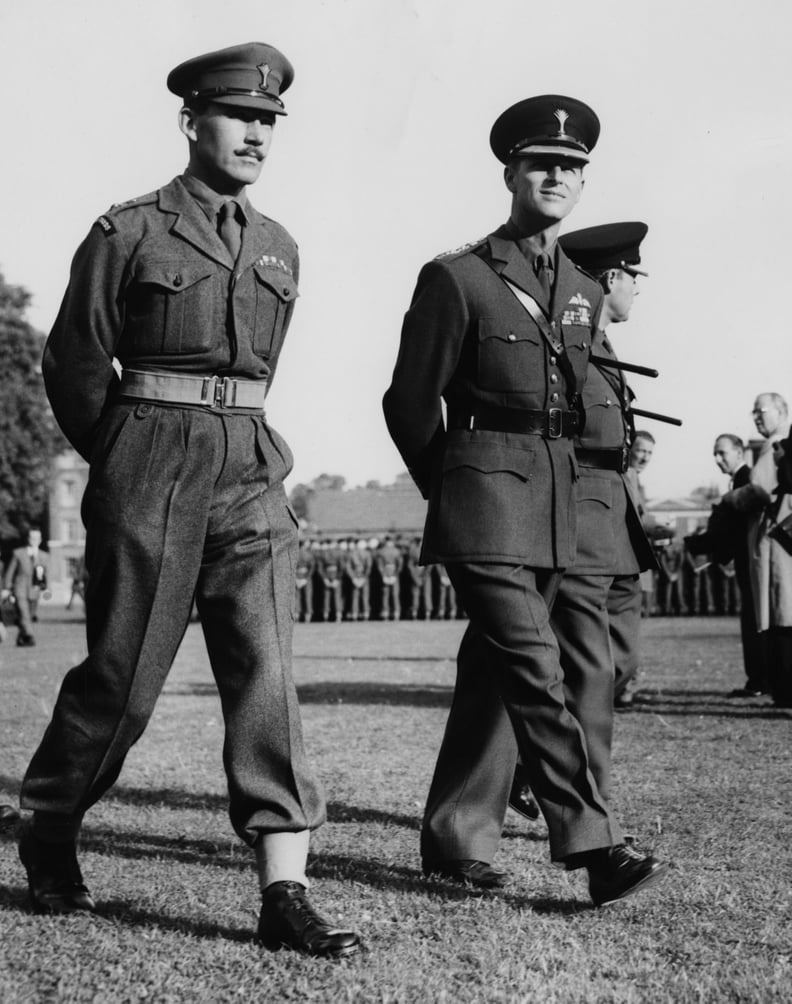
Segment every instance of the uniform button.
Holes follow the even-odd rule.
[[[550,396],[550,402],[553,403],[557,402],[559,398],[559,394],[554,392]]]
[[[581,343],[581,347],[585,349],[587,347],[587,343],[584,341],[582,342]]]
[[[554,384],[558,382],[558,375],[554,373],[553,372],[550,376],[550,382]]]
[[[550,365],[556,365],[557,361],[557,360],[556,356],[551,356],[549,360]]]
[[[550,326],[552,330],[555,330],[556,328],[556,322],[552,320]]]
[[[283,287],[282,291],[285,298],[288,296],[290,291],[288,287]]]
[[[611,406],[613,402],[612,403],[611,399],[606,399],[605,403],[607,407],[610,407]]]
[[[173,285],[176,287],[181,287],[183,280],[181,274],[175,274],[173,281]]]
[[[516,335],[512,333],[510,333],[507,337],[508,341],[512,342],[516,341]]]

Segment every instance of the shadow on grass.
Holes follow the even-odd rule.
[[[357,655],[346,652],[331,654],[325,652],[316,654],[302,653],[293,655],[294,661],[315,662],[327,661],[340,662],[386,662],[427,663],[446,664],[455,662],[456,656],[409,655],[401,655],[390,652],[386,654],[363,654]]]
[[[327,704],[378,705],[446,708],[450,707],[453,688],[449,686],[405,685],[371,682],[344,682],[329,681],[296,686],[300,704]],[[217,691],[213,683],[187,681],[166,686],[162,696],[180,696],[217,697]]]
[[[502,890],[482,890],[463,886],[441,877],[425,876],[417,869],[396,865],[387,865],[375,860],[328,854],[309,861],[308,872],[311,878],[362,883],[373,888],[422,895],[427,895],[453,901],[462,901],[474,898],[496,898],[519,908],[528,908],[538,913],[570,915],[593,906],[577,900],[569,899],[557,900],[546,897],[536,899]]]
[[[728,719],[762,718],[772,720],[789,718],[789,709],[780,708],[766,702],[737,700],[728,699],[723,692],[679,690],[649,691],[645,690],[635,697],[635,701],[629,708],[619,711],[617,717],[627,716],[632,713],[641,714],[660,714],[670,716],[718,717]]]
[[[71,925],[78,923],[94,926],[103,922],[113,922],[128,928],[148,928],[155,927],[162,931],[178,933],[211,940],[219,939],[240,943],[254,943],[255,930],[226,927],[213,921],[175,916],[166,916],[161,913],[139,909],[122,900],[98,900],[96,914],[80,913],[62,917],[44,917],[41,921],[49,924],[60,922]],[[32,914],[26,887],[0,887],[0,909],[11,909]]]

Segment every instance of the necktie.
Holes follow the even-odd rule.
[[[239,208],[237,201],[231,200],[223,203],[218,213],[219,221],[219,235],[236,263],[241,246],[241,229],[238,212]]]
[[[544,253],[537,256],[534,263],[534,268],[540,284],[546,295],[548,306],[551,300],[554,272],[552,260],[548,254]]]

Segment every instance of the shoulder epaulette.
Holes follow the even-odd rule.
[[[158,194],[157,190],[121,203],[113,204],[108,211],[96,220],[96,224],[102,231],[108,237],[117,232],[117,228],[113,220],[113,217],[126,209],[147,204],[151,204],[157,201]]]
[[[107,213],[114,213],[145,204],[150,204],[158,201],[159,190],[155,190],[144,195],[119,203],[113,204]]]
[[[483,237],[454,249],[447,251],[435,256],[434,260],[452,260],[471,252],[480,247],[485,243],[487,237]]]
[[[576,263],[575,262],[571,262],[576,270],[590,280],[596,282],[598,281],[596,277]]]

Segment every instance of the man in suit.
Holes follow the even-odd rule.
[[[767,634],[758,630],[754,597],[752,592],[748,538],[750,514],[718,503],[713,508],[706,532],[685,538],[686,548],[693,554],[708,554],[715,562],[726,563],[733,558],[736,581],[740,596],[740,624],[746,682],[728,693],[731,699],[756,698],[767,691]],[[750,468],[745,462],[743,440],[735,434],[727,433],[718,436],[713,446],[713,455],[718,468],[730,477],[730,491],[750,486],[751,478]]]
[[[45,350],[43,372],[53,411],[66,436],[92,467],[85,497],[88,657],[65,676],[51,722],[22,782],[22,804],[34,814],[19,843],[33,905],[37,911],[63,913],[95,909],[77,861],[76,844],[84,814],[117,779],[127,753],[146,725],[189,620],[195,598],[223,708],[226,730],[224,753],[233,827],[255,854],[262,900],[257,934],[261,943],[332,958],[356,952],[360,939],[319,917],[307,900],[305,869],[310,832],[325,819],[324,798],[306,758],[291,664],[297,523],[282,484],[293,463],[289,448],[264,417],[264,394],[275,372],[297,294],[298,254],[288,231],[250,206],[245,189],[259,178],[294,69],[275,47],[251,42],[187,60],[169,74],[167,87],[183,101],[178,122],[190,149],[187,171],[156,192],[116,206],[98,220],[76,253],[68,288]],[[116,358],[124,369],[120,381],[112,364]]]
[[[746,679],[743,686],[730,691],[729,698],[755,697],[767,691],[767,664],[766,637],[763,632],[758,631],[753,597],[751,588],[750,557],[748,549],[747,521],[737,515],[732,554],[737,585],[740,595],[740,623],[744,665]],[[716,464],[722,472],[730,476],[730,489],[738,489],[750,483],[750,467],[745,462],[743,441],[735,434],[727,433],[718,437],[715,442],[713,452]],[[728,560],[724,553],[720,552],[715,560],[721,561]]]
[[[574,267],[557,243],[559,227],[582,195],[584,166],[599,134],[599,121],[587,104],[559,95],[545,95],[516,103],[498,118],[489,136],[492,150],[504,166],[504,179],[511,196],[510,220],[484,239],[432,261],[423,268],[403,325],[399,355],[383,405],[390,432],[422,494],[429,500],[422,560],[443,563],[471,621],[460,648],[455,694],[427,803],[426,817],[438,819],[422,831],[423,870],[480,886],[499,884],[485,854],[500,832],[502,818],[478,828],[479,846],[468,844],[454,826],[454,803],[465,794],[475,808],[487,791],[468,791],[490,731],[502,721],[504,705],[532,788],[548,825],[551,858],[569,870],[586,868],[592,900],[599,906],[619,899],[658,879],[665,866],[625,845],[620,826],[594,778],[583,725],[565,697],[558,645],[550,626],[550,606],[563,568],[575,562],[577,467],[571,441],[579,429],[579,404],[602,300],[599,284]],[[505,777],[507,795],[514,765],[513,750]],[[447,405],[447,425],[443,423],[442,398]]]
[[[13,595],[17,613],[18,631],[16,643],[18,647],[35,646],[32,624],[38,620],[38,605],[41,592],[47,588],[49,555],[40,549],[42,538],[40,530],[33,528],[28,531],[25,544],[21,547],[14,549],[6,570],[4,578],[3,599]]]

